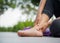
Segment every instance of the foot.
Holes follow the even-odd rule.
[[[28,37],[26,36],[31,37],[39,37],[43,36],[43,35],[42,31],[39,31],[35,29],[29,29],[27,30],[22,30],[18,31],[18,34],[19,36],[23,36]]]

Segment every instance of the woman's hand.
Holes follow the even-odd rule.
[[[43,22],[45,23],[41,23],[34,26],[33,29],[35,29],[39,31],[42,30],[43,33],[49,25],[49,23],[47,22]]]
[[[44,7],[46,3],[46,0],[41,0],[39,5],[38,12],[34,25],[38,25],[36,24],[40,23],[41,19],[41,17]]]
[[[42,26],[38,26],[41,28],[38,28],[42,30],[43,33],[49,25],[49,23],[47,22],[45,23],[39,24]]]
[[[41,15],[37,15],[35,21],[34,22],[34,26],[38,24],[41,20]]]

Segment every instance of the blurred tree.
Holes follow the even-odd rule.
[[[27,15],[31,14],[31,11],[33,14],[36,14],[36,12],[37,10],[36,7],[38,7],[40,0],[22,0],[22,3],[21,0],[19,0],[19,2],[17,3],[18,0],[0,0],[0,14],[4,12],[5,9],[8,9],[8,7],[12,7],[12,8],[19,7],[20,6],[23,11],[23,14],[25,14],[26,13]],[[2,28],[0,28],[0,30],[2,30],[2,31],[16,31],[20,29],[23,29],[24,27],[27,27],[27,26],[33,26],[33,22],[31,21],[30,22],[28,20],[26,22],[21,22],[16,25],[13,28],[12,27],[10,27],[7,30],[6,29],[4,30],[5,27]],[[27,16],[28,18],[29,16]],[[17,4],[16,3],[17,3]],[[32,17],[33,17],[33,16]]]
[[[34,14],[38,13],[37,12],[36,6],[37,7],[38,7],[40,0],[21,0],[24,2],[20,3],[21,7],[22,10],[23,8],[23,14],[26,14],[24,13],[29,14],[32,12]]]
[[[35,5],[36,6],[38,6],[40,1],[41,0],[31,0],[31,3]]]
[[[9,9],[7,8],[10,7],[15,8],[16,6],[16,0],[0,0],[0,14],[4,12],[5,9]]]
[[[31,11],[35,12],[33,13],[36,14],[37,9],[35,7],[39,5],[40,0],[22,0],[22,3],[21,0],[19,0],[19,2],[20,3],[16,4],[18,0],[0,0],[0,14],[4,12],[5,9],[9,9],[7,8],[9,7],[15,8],[17,6],[21,6],[21,8],[25,11],[22,13],[30,14]],[[32,6],[33,6],[33,7],[32,8]]]

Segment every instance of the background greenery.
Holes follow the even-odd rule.
[[[31,21],[26,20],[25,22],[18,22],[18,24],[13,26],[14,27],[0,27],[0,32],[17,32],[18,30],[22,30],[27,27],[32,27],[33,26],[33,22]]]
[[[3,14],[4,10],[7,10],[9,6],[10,7],[15,8],[19,6],[21,6],[22,9],[27,9],[25,8],[30,9],[27,11],[26,12],[28,13],[32,10],[36,11],[37,9],[34,8],[39,5],[40,0],[22,0],[22,2],[19,0],[19,2],[17,3],[18,0],[0,0],[0,16],[2,12]],[[31,6],[30,3],[33,4],[34,7]],[[26,8],[25,5],[25,4],[26,4]],[[29,4],[27,4],[25,3],[27,3]]]
[[[26,10],[22,13],[30,14],[30,13],[33,9],[34,12],[32,13],[36,14],[37,9],[35,7],[37,6],[38,7],[40,0],[21,0],[24,2],[15,3],[18,1],[16,0],[0,0],[0,15],[5,11],[3,10],[7,10],[9,8],[7,7],[15,8],[19,6],[22,8],[20,9]],[[32,20],[28,21],[27,19],[25,22],[18,22],[18,24],[13,26],[14,27],[0,27],[0,33],[1,31],[5,32],[3,31],[8,32],[6,31],[11,32],[17,32],[17,31],[25,28],[26,27],[31,26],[32,28],[33,24]],[[33,4],[33,8],[30,4],[30,3]],[[24,3],[25,4],[27,5],[25,7]],[[28,4],[25,3],[29,2]],[[26,9],[27,7],[28,11]]]

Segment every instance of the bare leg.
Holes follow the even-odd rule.
[[[43,36],[43,34],[41,30],[40,31],[38,26],[35,26],[34,27],[28,30],[18,31],[18,35],[21,36]],[[46,1],[47,0],[41,0],[40,6],[38,10],[38,14],[37,18],[35,22],[35,25],[37,25],[40,21],[42,12],[44,8]],[[38,30],[39,30],[39,31],[38,32]]]

